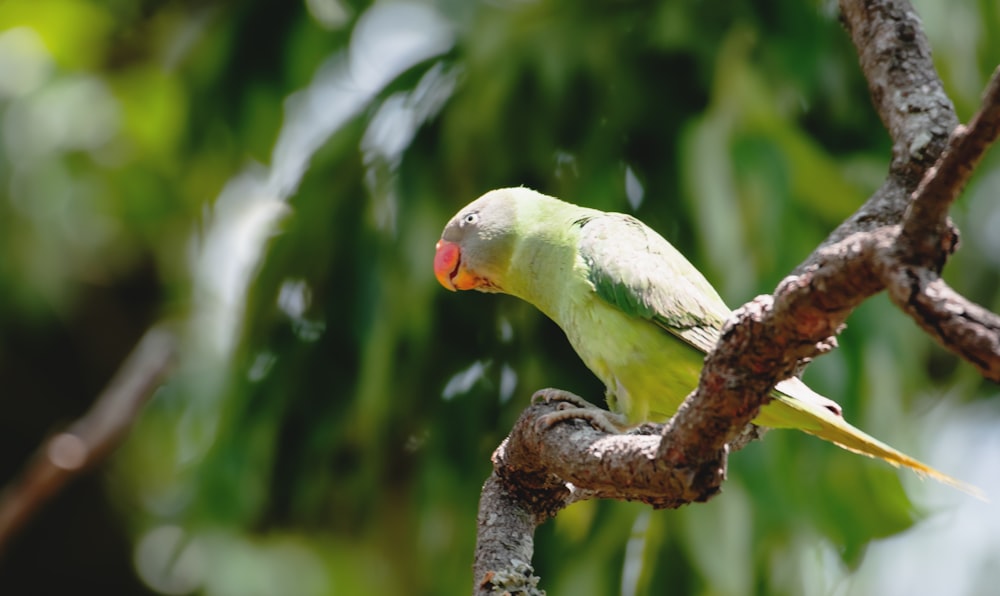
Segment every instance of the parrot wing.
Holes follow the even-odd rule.
[[[575,222],[581,226],[579,252],[587,268],[588,278],[599,297],[628,314],[649,320],[704,353],[711,351],[717,342],[721,328],[730,311],[711,285],[687,259],[661,236],[640,221],[626,214],[608,213],[584,218]]]

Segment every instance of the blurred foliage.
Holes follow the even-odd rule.
[[[770,289],[877,186],[887,168],[889,145],[832,2],[534,1],[367,3],[358,1],[10,0],[0,4],[0,424],[2,477],[10,480],[42,438],[82,413],[147,326],[169,319],[185,340],[180,371],[146,409],[129,440],[107,469],[70,487],[29,527],[0,565],[0,582],[17,593],[48,594],[72,589],[117,594],[448,594],[469,592],[478,489],[490,470],[489,457],[535,389],[556,385],[596,399],[604,390],[575,357],[557,327],[511,297],[446,294],[431,276],[432,248],[444,222],[459,207],[492,187],[524,184],[587,206],[635,213],[674,242],[735,305]],[[924,513],[907,499],[896,472],[798,433],[776,432],[734,457],[723,497],[670,513],[610,502],[576,504],[538,531],[534,564],[551,594],[648,594],[802,594],[823,592],[823,579],[860,563],[870,540],[906,530]],[[919,456],[922,441],[909,422],[923,395],[969,402],[988,390],[971,369],[935,346],[879,296],[853,314],[838,351],[814,363],[807,379],[840,402],[857,425]],[[918,1],[948,90],[965,120],[1000,53],[1000,10],[989,0],[939,3]],[[966,245],[946,271],[955,287],[994,310],[1000,308],[997,192],[1000,174],[994,154],[955,211]],[[836,554],[816,570],[822,551]]]

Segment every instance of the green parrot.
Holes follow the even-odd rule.
[[[491,190],[459,211],[447,224],[436,247],[434,263],[435,276],[446,289],[507,293],[529,302],[558,324],[579,356],[606,386],[608,406],[631,424],[669,419],[698,382],[705,354],[713,348],[731,311],[703,275],[661,236],[633,216],[580,207],[523,187]],[[795,428],[830,441],[848,450],[911,468],[917,472],[970,492],[975,490],[869,436],[843,420],[840,406],[793,377],[777,383],[770,402],[763,406],[753,423],[771,428]]]

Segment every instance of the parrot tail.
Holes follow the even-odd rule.
[[[958,489],[983,501],[987,500],[982,490],[976,486],[960,481],[937,470],[909,456],[874,438],[848,423],[843,417],[816,402],[812,396],[799,395],[803,390],[825,400],[797,379],[782,382],[774,394],[775,400],[764,408],[772,410],[776,402],[796,412],[784,411],[779,417],[788,420],[795,420],[795,424],[780,424],[776,426],[791,426],[835,444],[846,450],[870,457],[883,460],[896,467],[907,467],[923,477],[929,477]]]

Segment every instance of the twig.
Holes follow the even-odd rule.
[[[16,534],[38,511],[42,506],[71,480],[103,461],[122,441],[144,404],[169,373],[172,367],[176,349],[174,335],[160,328],[153,328],[146,333],[88,412],[66,430],[55,435],[42,444],[21,476],[6,486],[0,496],[0,557]]]
[[[947,147],[940,159],[927,173],[916,191],[904,217],[901,235],[897,250],[899,257],[911,263],[940,268],[943,264],[939,256],[951,254],[957,246],[957,239],[948,228],[948,210],[963,189],[986,151],[996,140],[1000,132],[1000,66],[991,77],[979,110],[967,125],[956,127]]]

